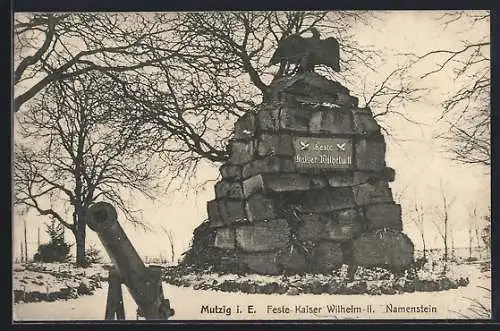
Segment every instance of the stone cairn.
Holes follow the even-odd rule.
[[[219,270],[266,274],[327,273],[345,264],[352,266],[383,267],[396,271],[409,266],[413,260],[413,243],[402,232],[401,207],[394,202],[389,184],[395,178],[395,171],[385,165],[385,140],[369,108],[358,109],[358,99],[350,95],[347,88],[314,72],[307,72],[275,80],[266,99],[257,109],[242,116],[235,124],[233,137],[229,143],[229,160],[219,168],[222,178],[215,186],[216,199],[207,203],[208,220],[195,229],[190,256],[192,263],[210,264]]]

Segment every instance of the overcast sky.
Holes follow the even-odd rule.
[[[469,214],[474,205],[477,209],[479,215],[486,214],[490,203],[490,181],[488,169],[468,166],[458,165],[448,160],[442,152],[442,148],[433,137],[444,128],[437,122],[441,110],[433,105],[453,86],[453,78],[449,72],[431,78],[424,83],[435,88],[432,94],[420,103],[407,106],[404,112],[423,125],[411,124],[397,117],[384,119],[384,124],[389,125],[398,140],[388,139],[387,164],[396,170],[396,181],[390,184],[393,192],[398,198],[397,202],[402,204],[404,231],[413,241],[417,249],[421,247],[420,234],[410,220],[411,215],[410,211],[415,201],[421,202],[427,212],[426,235],[429,247],[442,247],[434,225],[431,220],[439,217],[440,198],[439,185],[441,179],[448,195],[457,198],[450,211],[450,221],[452,225],[455,246],[466,246],[468,242],[468,230]],[[384,13],[383,20],[374,27],[362,26],[355,30],[356,40],[362,44],[375,45],[389,54],[412,52],[420,54],[439,47],[455,49],[460,47],[460,41],[465,37],[489,34],[489,26],[477,27],[473,30],[468,27],[460,26],[456,29],[443,30],[442,26],[436,22],[437,13],[431,12],[398,11]],[[142,256],[156,256],[168,254],[168,242],[161,229],[160,224],[174,232],[177,256],[188,248],[192,235],[192,230],[206,218],[206,202],[215,196],[213,188],[214,182],[210,182],[197,192],[182,192],[174,193],[155,202],[138,201],[137,207],[144,209],[145,220],[151,224],[154,230],[146,233],[121,222],[135,247]],[[19,245],[23,235],[23,220],[27,221],[28,241],[28,250],[30,257],[36,252],[37,230],[40,226],[42,243],[48,239],[44,231],[43,220],[33,212],[23,217],[17,216],[14,221],[13,232],[14,257],[19,257]],[[370,81],[375,81],[389,72],[396,65],[397,57],[386,59],[385,65],[381,66],[378,73],[367,72]],[[218,165],[205,165],[200,168],[198,175],[199,182],[218,178]],[[88,229],[88,241],[102,247],[93,232]],[[352,91],[351,94],[359,95],[362,91]],[[73,241],[72,235],[68,233],[67,240]]]

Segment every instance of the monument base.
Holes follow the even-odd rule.
[[[215,186],[216,198],[207,204],[208,221],[196,229],[192,247],[185,260],[196,264],[208,264],[220,270],[267,274],[314,272],[328,273],[345,264],[355,266],[379,266],[397,271],[407,268],[413,262],[413,243],[402,233],[401,208],[394,202],[389,184],[395,177],[395,171],[385,165],[386,144],[370,109],[358,107],[358,101],[340,84],[313,72],[307,72],[275,80],[270,86],[265,102],[254,111],[244,115],[235,123],[233,138],[229,143],[229,160],[220,167],[222,178]]]

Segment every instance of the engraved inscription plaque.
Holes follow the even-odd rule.
[[[295,155],[294,160],[297,168],[302,168],[339,169],[337,168],[346,169],[351,168],[352,164],[352,159],[353,149],[351,139],[341,138],[327,138],[305,137],[295,137],[294,140]]]

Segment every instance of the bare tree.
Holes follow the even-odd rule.
[[[21,263],[25,262],[24,257],[23,243],[21,240],[20,245],[20,261]]]
[[[450,94],[443,99],[441,106],[443,110],[440,120],[445,121],[449,124],[449,130],[436,136],[442,139],[450,152],[453,159],[461,163],[472,164],[477,164],[489,166],[491,161],[490,126],[490,94],[491,90],[490,69],[490,38],[489,33],[490,11],[451,11],[442,15],[439,19],[445,29],[467,27],[469,32],[460,45],[452,49],[445,48],[432,50],[422,55],[415,55],[415,63],[430,61],[434,62],[434,67],[422,73],[420,78],[424,79],[432,77],[440,73],[450,72],[454,74],[453,89]],[[473,36],[469,35],[471,30],[476,32]]]
[[[474,207],[469,213],[468,235],[469,255],[469,259],[473,258],[472,257],[473,243],[475,229],[477,229],[476,226],[477,217],[476,208]]]
[[[66,13],[62,14],[50,13],[16,13],[14,20],[14,79],[15,91],[14,110],[17,111],[52,82],[60,81],[93,71],[106,72],[123,72],[139,70],[166,59],[176,50],[172,47],[158,47],[165,44],[170,30],[174,27],[168,15],[121,13]]]
[[[28,262],[27,241],[27,231],[26,218],[24,221],[24,245],[25,251],[24,249],[25,258],[25,262]]]
[[[50,84],[91,72],[103,73],[122,89],[121,98],[135,107],[131,126],[138,124],[150,131],[151,140],[156,142],[155,151],[161,154],[166,168],[172,173],[172,178],[185,180],[193,174],[201,161],[222,162],[229,156],[225,146],[231,135],[230,124],[243,114],[254,109],[265,96],[271,81],[283,73],[283,67],[269,67],[268,62],[278,42],[293,33],[301,33],[314,26],[325,36],[333,36],[340,40],[342,75],[323,67],[324,74],[347,83],[360,81],[350,70],[356,66],[374,70],[378,53],[355,42],[351,29],[355,24],[369,24],[377,19],[372,13],[355,11],[337,11],[333,12],[230,12],[130,14],[126,13],[100,14],[90,13],[17,15],[15,26],[15,64],[16,110]]]
[[[417,202],[416,201],[414,205],[415,217],[410,217],[413,222],[417,227],[420,233],[422,243],[423,247],[423,255],[424,261],[426,258],[426,250],[425,229],[425,217],[424,219],[425,212],[422,203]]]
[[[491,223],[488,223],[482,231],[481,234],[481,239],[483,240],[484,244],[487,248],[490,248],[491,246]],[[487,217],[489,221],[489,216],[487,216]]]
[[[423,123],[414,120],[410,113],[403,111],[408,104],[421,102],[428,93],[430,88],[419,86],[418,81],[414,79],[409,71],[411,68],[411,61],[403,65],[398,65],[393,69],[379,82],[368,82],[364,79],[361,94],[363,105],[371,109],[375,118],[386,136],[391,138],[397,142],[400,138],[394,136],[391,130],[390,124],[395,116],[409,123],[416,125],[423,125]]]
[[[442,180],[440,180],[440,191],[442,202],[441,211],[442,215],[438,218],[432,220],[443,242],[444,250],[443,258],[446,263],[448,260],[449,250],[448,248],[450,232],[449,211],[455,200],[457,196],[453,196],[452,198],[447,197],[447,194],[443,186]]]
[[[15,202],[22,212],[33,209],[40,214],[56,220],[74,234],[76,241],[76,259],[78,264],[85,263],[86,211],[97,198],[110,201],[124,214],[126,219],[139,225],[145,225],[140,221],[138,211],[131,208],[129,202],[137,193],[154,199],[153,190],[160,185],[159,172],[148,151],[151,143],[147,137],[147,133],[139,128],[125,125],[123,114],[133,111],[127,104],[120,102],[119,91],[106,76],[98,73],[89,73],[74,78],[52,83],[37,96],[31,106],[17,115],[17,125],[14,168]]]
[[[161,227],[163,231],[167,236],[168,241],[169,241],[171,256],[171,263],[173,264],[175,260],[175,256],[174,241],[174,237],[172,231],[166,228],[162,225],[161,226]]]
[[[255,109],[266,96],[271,82],[281,76],[284,68],[267,64],[278,42],[293,33],[301,33],[313,26],[318,28],[324,36],[332,35],[340,40],[342,54],[341,59],[344,74],[340,75],[326,68],[319,69],[326,75],[345,82],[357,81],[350,73],[350,69],[356,66],[370,67],[377,54],[372,50],[363,47],[354,41],[350,29],[354,24],[366,24],[368,13],[348,12],[215,12],[211,13],[178,13],[175,20],[177,24],[169,39],[179,51],[167,60],[154,63],[147,70],[130,72],[106,72],[123,90],[123,95],[139,109],[133,122],[148,127],[152,140],[164,143],[156,150],[162,155],[164,164],[176,180],[182,181],[192,178],[201,161],[224,162],[228,159],[227,143],[231,136],[231,124],[242,115]]]

